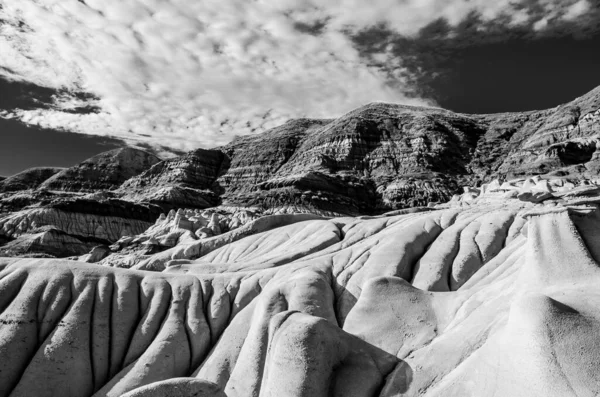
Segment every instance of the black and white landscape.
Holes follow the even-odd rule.
[[[235,0],[0,0],[0,217],[0,397],[183,397],[308,396],[541,397],[594,396],[600,394],[600,74],[600,3],[590,0],[239,1]]]

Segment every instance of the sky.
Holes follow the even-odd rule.
[[[564,103],[600,85],[600,0],[172,0],[0,0],[0,176],[35,165],[70,165],[87,158],[88,154],[127,144],[148,148],[165,157],[199,147],[224,145],[238,135],[256,134],[296,117],[332,118],[372,101],[443,107],[461,113],[487,113],[541,109]],[[48,142],[65,142],[57,147]]]

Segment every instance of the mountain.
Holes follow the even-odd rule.
[[[240,137],[220,148],[195,150],[181,156],[161,161],[151,154],[132,148],[119,149],[101,154],[50,177],[39,186],[44,190],[69,192],[93,192],[109,190],[125,200],[156,204],[167,210],[179,208],[207,208],[219,205],[249,207],[268,212],[316,212],[335,214],[371,214],[447,201],[464,186],[477,186],[494,178],[509,178],[530,175],[595,178],[600,170],[600,154],[596,150],[599,137],[600,115],[600,86],[587,94],[568,103],[549,110],[485,115],[458,114],[446,110],[379,103],[369,104],[332,120],[296,119],[258,135]]]
[[[217,150],[210,150],[198,149],[176,158],[164,160],[158,163],[136,176],[123,183],[118,190],[125,198],[138,201],[150,202],[162,205],[171,209],[173,205],[205,208],[215,206],[219,203],[218,195],[210,189],[220,171],[224,158],[223,153]]]
[[[121,192],[135,192],[126,196],[131,199],[172,205],[204,208],[215,205],[257,207],[266,211],[288,210],[319,211],[344,214],[367,214],[446,201],[468,184],[476,186],[491,179],[535,175],[595,178],[600,170],[599,155],[596,151],[600,121],[600,87],[567,104],[543,111],[481,115],[458,114],[441,109],[412,107],[380,103],[366,105],[334,120],[293,120],[259,135],[241,137],[220,148],[194,151],[176,159],[167,160],[127,182],[121,188]]]

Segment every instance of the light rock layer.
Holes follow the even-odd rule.
[[[598,190],[595,186],[566,187],[535,178],[467,190],[449,203],[425,210],[359,218],[323,218],[306,215],[276,215],[252,221],[230,232],[201,241],[185,243],[151,257],[140,268],[164,271],[127,270],[63,260],[0,258],[0,396],[146,396],[169,395],[284,396],[591,396],[600,393],[600,350],[597,345],[600,320],[600,302],[595,291],[600,280],[600,218]]]

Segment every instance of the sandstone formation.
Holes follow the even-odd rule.
[[[126,147],[109,151],[93,157],[73,167],[63,170],[45,181],[41,186],[42,189],[65,191],[86,191],[109,190],[115,189],[127,180],[139,174],[160,161],[158,157],[144,151],[138,149]]]
[[[260,396],[567,396],[594,395],[600,392],[599,355],[596,342],[600,317],[595,291],[600,275],[600,188],[595,180],[569,181],[536,177],[501,182],[496,180],[455,196],[446,204],[376,216],[326,218],[307,214],[269,216],[255,219],[231,231],[198,241],[182,241],[168,251],[157,253],[138,271],[65,260],[0,258],[0,376],[0,396],[163,396],[167,395]]]

